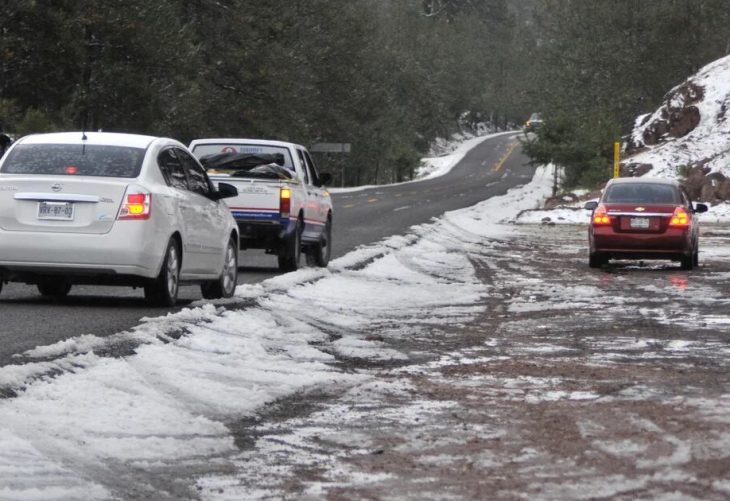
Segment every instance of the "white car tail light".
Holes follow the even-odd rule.
[[[150,218],[151,212],[151,193],[135,188],[130,187],[125,194],[120,209],[117,220],[146,220]]]

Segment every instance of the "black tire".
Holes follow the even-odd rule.
[[[606,265],[608,261],[607,257],[599,253],[590,253],[589,256],[589,268],[600,268],[605,265]]]
[[[278,255],[278,264],[280,271],[285,272],[296,271],[299,267],[299,263],[301,256],[301,241],[302,225],[300,220],[298,219],[294,230],[282,247]]]
[[[692,256],[693,254],[693,265],[694,267],[698,267],[699,265],[699,250],[697,245],[695,245],[695,246]]]
[[[689,254],[682,254],[680,257],[680,266],[682,270],[692,270],[694,266],[694,252]]]
[[[226,247],[223,264],[220,277],[216,280],[201,284],[201,293],[205,299],[211,299],[228,298],[232,297],[235,291],[237,283],[238,267],[238,248],[234,239],[230,239]]]
[[[171,239],[168,244],[162,266],[159,274],[157,278],[151,281],[144,287],[145,299],[151,305],[169,307],[176,305],[179,288],[180,258],[180,252],[178,243],[175,239]]]
[[[326,267],[330,261],[332,244],[332,223],[330,218],[328,216],[324,231],[318,243],[310,246],[306,255],[307,266],[311,266]]]
[[[71,290],[72,284],[66,279],[59,277],[55,278],[46,278],[41,280],[37,285],[37,287],[41,295],[58,299],[66,297]]]

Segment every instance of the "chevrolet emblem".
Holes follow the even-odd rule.
[[[638,212],[644,212],[646,209],[643,207],[638,207],[634,209]]]

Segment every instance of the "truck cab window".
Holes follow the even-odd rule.
[[[308,171],[307,165],[303,151],[301,149],[297,149],[297,152],[300,162],[304,177],[304,180],[305,184],[310,184],[309,172]]]
[[[313,185],[319,187],[323,186],[319,178],[319,174],[316,165],[311,157],[306,150],[304,153],[308,168],[309,172],[309,175]]]

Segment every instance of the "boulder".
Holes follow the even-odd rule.
[[[621,173],[622,177],[640,177],[648,173],[653,168],[652,164],[638,163],[630,163],[625,165],[621,165]]]
[[[642,146],[650,146],[659,144],[669,138],[678,138],[686,136],[698,126],[702,118],[699,110],[695,105],[704,98],[704,88],[692,82],[687,82],[675,89],[665,97],[664,104],[657,115],[650,121],[644,118],[641,125],[644,129],[640,139],[643,144],[629,144],[629,150],[633,153]]]

